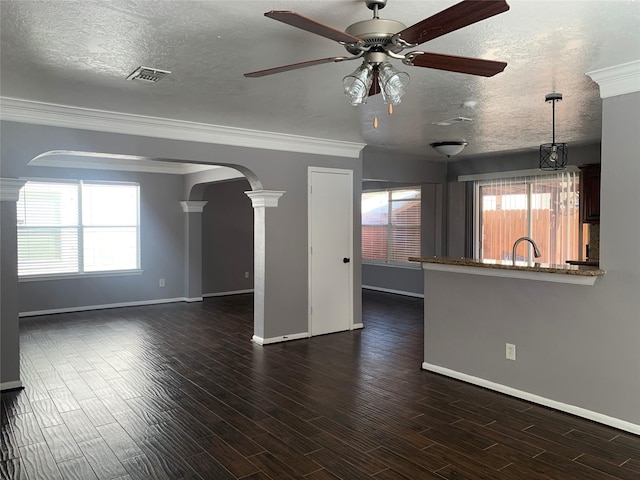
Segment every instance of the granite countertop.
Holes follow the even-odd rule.
[[[514,264],[510,261],[501,261],[464,258],[430,257],[409,257],[410,261],[425,263],[430,263],[466,267],[475,267],[496,269],[561,274],[580,276],[602,276],[606,272],[598,267],[590,266],[583,266],[564,264],[557,265],[518,261]]]
[[[599,267],[599,261],[592,261],[588,260],[584,261],[572,260],[567,260],[566,263],[569,264],[573,265],[592,266]]]

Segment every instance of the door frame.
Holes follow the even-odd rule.
[[[310,338],[312,335],[312,291],[313,287],[312,282],[312,224],[313,220],[312,215],[312,173],[325,173],[346,175],[349,180],[349,197],[350,199],[348,211],[349,235],[349,241],[348,254],[350,258],[348,276],[349,283],[348,302],[349,307],[348,316],[349,332],[355,328],[362,328],[361,324],[354,326],[354,291],[353,270],[354,266],[353,255],[354,227],[354,201],[353,197],[354,193],[353,182],[354,172],[350,169],[344,169],[324,167],[308,166],[308,172],[307,193],[308,219],[307,224],[308,228],[307,241],[308,275],[308,333]]]

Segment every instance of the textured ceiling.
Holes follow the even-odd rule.
[[[640,59],[640,1],[568,1],[510,0],[510,11],[446,35],[418,47],[426,51],[507,61],[507,69],[491,79],[394,64],[412,76],[408,92],[389,118],[378,94],[362,107],[352,107],[342,93],[341,78],[355,69],[360,62],[332,63],[260,78],[243,78],[243,73],[279,65],[346,54],[339,44],[262,16],[268,10],[292,10],[342,30],[352,23],[372,17],[362,0],[234,1],[146,0],[0,0],[1,34],[0,95],[44,102],[354,142],[422,153],[427,159],[439,158],[428,146],[433,141],[462,140],[470,143],[462,155],[534,148],[551,140],[551,106],[544,101],[545,94],[556,91],[565,97],[556,107],[556,137],[559,142],[582,143],[600,140],[601,106],[597,85],[584,73],[592,70]],[[411,25],[458,2],[390,0],[379,16]],[[140,65],[170,70],[173,74],[156,84],[127,81],[126,77]],[[432,123],[459,116],[473,118],[473,122],[445,127]],[[379,115],[379,129],[372,129],[372,118]],[[475,108],[463,108],[466,101],[475,101]]]

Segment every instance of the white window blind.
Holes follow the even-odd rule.
[[[565,171],[552,174],[477,181],[475,185],[476,189],[476,256],[483,259],[500,260],[512,260],[514,241],[523,236],[531,237],[536,243],[541,252],[542,256],[534,261],[552,264],[562,264],[569,259],[579,259],[580,250],[579,185],[579,173]],[[526,243],[520,245],[516,253],[516,260],[532,261],[532,250]]]
[[[80,181],[58,182],[39,182],[29,181],[21,190],[17,205],[18,235],[18,276],[61,274],[73,274],[89,272],[131,270],[139,268],[139,186],[135,184],[84,182]]]
[[[421,202],[421,188],[404,189],[364,192],[362,196],[362,252],[363,259],[388,263],[409,263],[408,258],[412,256],[420,256]]]

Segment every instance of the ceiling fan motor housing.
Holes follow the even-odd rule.
[[[365,47],[383,46],[385,50],[392,51],[396,53],[402,51],[403,47],[400,45],[396,45],[391,42],[394,35],[406,28],[404,24],[398,21],[389,19],[372,19],[361,21],[353,24],[346,28],[345,32],[359,38],[365,43]],[[349,53],[356,55],[360,53],[360,48],[345,44],[345,47]]]
[[[376,8],[381,9],[385,7],[387,2],[387,0],[365,0],[365,3],[367,7],[371,10],[375,10]]]

